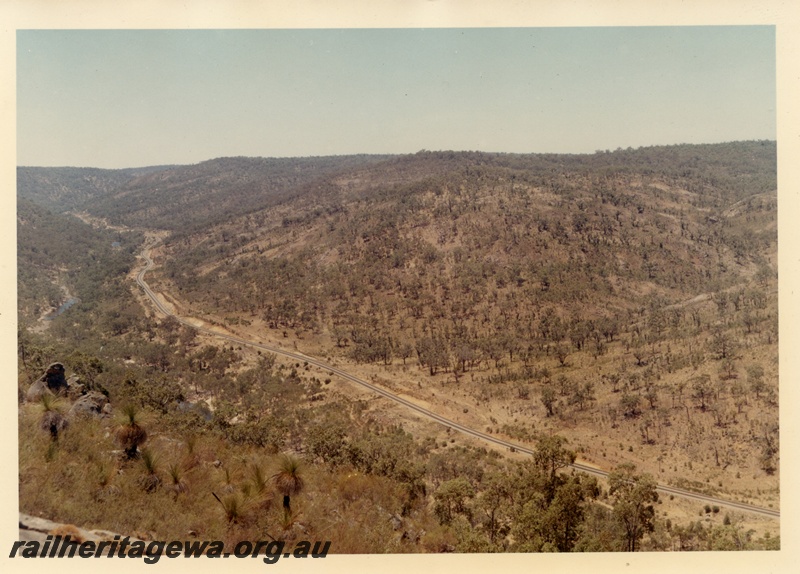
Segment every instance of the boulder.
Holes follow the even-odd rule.
[[[109,404],[108,398],[100,392],[95,391],[91,391],[76,400],[73,404],[68,414],[69,418],[85,416],[105,416],[109,413],[106,408]]]
[[[65,395],[68,388],[68,383],[65,374],[65,369],[63,364],[57,362],[51,364],[47,369],[44,375],[30,386],[26,396],[28,400],[33,402],[39,400],[45,392],[49,392],[55,395]]]
[[[26,394],[27,401],[32,402],[36,402],[40,400],[43,394],[53,394],[47,387],[46,382],[41,379],[31,384]]]
[[[45,373],[40,380],[44,380],[49,390],[57,395],[61,394],[67,389],[68,385],[65,375],[65,368],[63,364],[57,362],[51,364],[47,369]]]
[[[70,399],[74,400],[80,397],[86,393],[85,385],[81,383],[80,377],[74,374],[67,379],[67,394]]]
[[[19,518],[19,540],[44,542],[49,535],[51,539],[57,536],[69,536],[70,540],[78,542],[91,541],[97,543],[103,541],[111,541],[124,535],[105,530],[90,530],[70,524],[57,523],[49,520],[20,513]],[[144,540],[141,536],[136,537],[128,537],[130,542]],[[102,556],[108,556],[108,547],[101,553]],[[153,540],[152,535],[148,540]]]

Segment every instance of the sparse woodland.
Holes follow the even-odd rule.
[[[776,150],[774,141],[632,149],[581,156],[424,152],[413,155],[259,160],[236,158],[134,173],[78,177],[40,168],[24,175],[19,204],[20,396],[53,360],[62,362],[88,388],[107,394],[117,414],[135,410],[148,439],[133,448],[118,441],[124,420],[75,420],[55,437],[40,430],[43,412],[66,411],[70,405],[20,404],[21,510],[117,531],[235,540],[271,536],[332,538],[332,552],[421,552],[698,550],[778,548],[779,537],[757,532],[742,514],[694,505],[691,516],[669,515],[654,489],[656,482],[765,506],[779,507],[778,347]],[[317,367],[213,340],[141,306],[130,272],[146,230],[170,232],[153,256],[158,265],[147,280],[195,316],[237,332],[294,346],[439,408],[451,408],[477,429],[536,447],[537,455],[526,460],[470,443],[440,428],[420,435],[379,403],[354,396]],[[565,469],[576,457],[613,472],[606,482]],[[59,211],[84,211],[135,232],[97,229]],[[42,314],[59,306],[67,292],[80,301],[40,329]],[[287,454],[302,479],[298,488],[287,488]]]

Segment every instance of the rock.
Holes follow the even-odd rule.
[[[72,406],[68,414],[69,418],[84,416],[107,416],[106,407],[110,405],[108,398],[104,395],[96,391],[91,391],[80,397]]]
[[[402,526],[403,522],[401,518],[397,515],[395,514],[390,517],[390,521],[392,524],[393,528],[395,531],[399,530]]]
[[[47,387],[46,383],[41,379],[31,384],[26,394],[27,401],[31,402],[35,402],[39,401],[44,394],[48,394],[52,395],[52,393]]]
[[[86,393],[85,385],[81,383],[80,377],[73,373],[67,380],[67,394],[70,399],[74,400],[78,398]]]
[[[59,524],[47,533],[54,536],[60,536],[64,537],[69,536],[71,540],[80,543],[89,540],[86,532],[71,524]]]
[[[105,530],[99,529],[89,531],[90,534],[96,537],[100,540],[105,540],[112,541],[117,534],[117,533]]]
[[[19,513],[19,541],[37,541],[41,543],[47,540],[48,535],[52,538],[58,536],[64,537],[69,536],[71,541],[79,542],[90,541],[97,543],[103,541],[110,541],[117,537],[122,539],[123,535],[113,532],[104,530],[89,530],[70,524],[62,524],[41,518]],[[106,548],[100,555],[107,556],[110,549]],[[131,543],[143,538],[129,537]]]
[[[86,393],[85,386],[82,384],[70,384],[67,393],[70,400],[75,400],[82,396]]]
[[[49,390],[57,395],[61,394],[67,389],[68,385],[65,375],[65,369],[63,364],[57,362],[51,364],[47,369],[45,373],[40,380],[44,380],[46,383]]]
[[[149,531],[134,531],[132,540],[152,541],[156,539],[156,533]]]
[[[20,513],[19,518],[19,528],[22,530],[32,530],[46,533],[56,528],[59,524],[49,520],[42,518]]]
[[[64,365],[56,362],[51,364],[47,369],[44,375],[30,386],[26,396],[27,400],[33,402],[38,401],[46,391],[55,395],[59,395],[66,394],[68,387],[68,383],[66,379]]]

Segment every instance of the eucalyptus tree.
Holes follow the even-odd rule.
[[[621,524],[624,535],[625,550],[632,552],[637,550],[644,534],[653,530],[655,519],[655,509],[653,505],[658,501],[658,497],[655,480],[648,474],[636,474],[634,465],[630,463],[624,463],[616,468],[608,477],[609,493],[614,500],[613,513],[615,520]]]

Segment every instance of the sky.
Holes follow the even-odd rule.
[[[221,156],[279,157],[368,153],[413,153],[422,149],[528,153],[592,153],[597,150],[681,143],[701,143],[776,138],[775,27],[762,25],[657,27],[193,30],[17,30],[17,165],[119,168],[169,164],[190,164]]]

